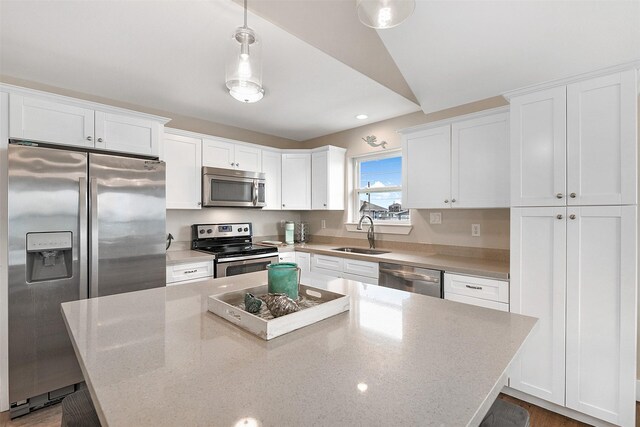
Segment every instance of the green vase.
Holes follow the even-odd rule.
[[[275,263],[267,266],[268,274],[268,291],[271,295],[276,293],[285,294],[291,299],[296,300],[298,296],[299,281],[301,270],[296,263]]]

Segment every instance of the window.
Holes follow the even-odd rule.
[[[371,216],[376,222],[398,222],[409,223],[410,214],[408,209],[403,209],[401,205],[402,193],[402,158],[400,152],[393,152],[382,155],[358,158],[354,159],[354,181],[355,185],[354,192],[354,220],[358,221],[362,214]]]

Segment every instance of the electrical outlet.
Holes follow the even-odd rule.
[[[285,226],[285,220],[280,220],[280,226],[283,230]]]
[[[327,220],[323,219],[321,221],[321,229],[326,229],[326,221]]]
[[[430,224],[441,224],[442,222],[441,213],[439,212],[433,212],[431,213],[430,214]]]
[[[480,228],[480,224],[472,224],[471,229],[471,235],[474,237],[479,237],[481,234]]]

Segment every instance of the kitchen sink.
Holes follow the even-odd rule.
[[[347,253],[351,253],[371,255],[379,255],[388,253],[391,251],[387,251],[371,249],[352,247],[341,247],[339,248],[335,248],[331,250],[333,250]]]

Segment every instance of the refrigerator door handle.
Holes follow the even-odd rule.
[[[88,244],[87,237],[85,234],[88,229],[87,226],[87,185],[86,178],[82,177],[79,180],[79,220],[78,237],[79,249],[78,253],[79,275],[79,299],[86,299],[88,296],[88,274],[87,267],[88,263],[87,248]]]
[[[90,254],[91,262],[91,267],[90,288],[89,297],[93,298],[98,296],[98,259],[99,261],[98,248],[99,239],[98,232],[98,217],[97,178],[90,178],[90,201],[91,221],[90,228],[91,250]]]

